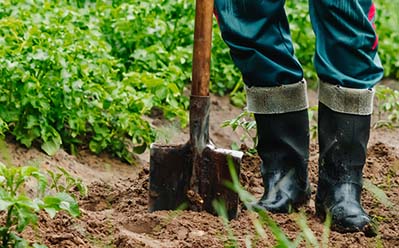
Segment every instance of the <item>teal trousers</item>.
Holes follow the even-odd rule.
[[[215,0],[215,11],[220,27],[223,38],[230,48],[232,58],[242,74],[246,87],[269,87],[293,84],[303,80],[303,71],[299,62],[295,57],[287,19],[284,8],[285,0]],[[383,78],[383,70],[377,53],[378,41],[374,27],[375,7],[371,0],[309,0],[309,13],[311,18],[312,26],[316,36],[316,48],[314,60],[315,69],[321,81],[334,85],[355,89],[370,89]]]

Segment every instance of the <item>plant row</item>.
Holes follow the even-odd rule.
[[[132,153],[142,153],[155,138],[156,134],[147,116],[162,112],[161,118],[178,120],[181,126],[187,125],[188,94],[186,90],[190,82],[194,19],[194,0],[153,0],[149,1],[129,0],[56,0],[8,0],[0,2],[0,134],[10,134],[27,147],[36,144],[49,154],[54,154],[61,146],[73,153],[79,148],[86,147],[96,153],[107,151],[129,162],[133,161]],[[245,105],[240,74],[231,61],[229,50],[223,41],[215,21],[212,56],[211,91],[220,95],[231,93],[233,104]],[[297,56],[303,65],[307,79],[316,79],[312,64],[314,41],[307,11],[307,0],[287,1],[287,11]],[[395,4],[379,0],[380,10],[377,24],[379,28],[381,57],[385,65],[387,77],[399,78],[399,65],[396,59],[399,41],[395,16],[386,13],[394,10]]]

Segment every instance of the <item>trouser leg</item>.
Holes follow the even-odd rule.
[[[267,0],[263,1],[255,0],[215,0],[215,10],[218,20],[223,38],[231,50],[231,55],[235,63],[242,73],[244,81],[247,86],[269,87],[295,83],[303,79],[303,75],[302,68],[295,57],[287,20],[284,9],[285,0]]]
[[[321,81],[350,88],[363,89],[371,88],[380,81],[383,76],[383,71],[380,60],[377,53],[378,45],[378,39],[374,28],[375,8],[371,0],[309,0],[309,6],[311,19],[313,28],[316,35],[316,49],[314,61],[316,70]]]
[[[303,80],[303,71],[298,61],[295,57],[284,7],[285,0],[267,0],[263,1],[253,0],[215,0],[215,9],[223,39],[230,48],[232,59],[241,72],[246,86],[248,110],[258,114],[274,114],[300,111],[308,108],[306,92],[306,86]]]

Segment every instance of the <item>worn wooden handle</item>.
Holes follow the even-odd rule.
[[[214,0],[196,0],[196,14],[195,21],[194,42],[193,59],[192,76],[192,88],[191,95],[196,96],[209,96],[210,66],[211,55],[212,39],[212,24],[213,18]]]

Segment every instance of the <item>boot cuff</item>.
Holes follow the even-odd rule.
[[[283,113],[300,111],[308,108],[308,104],[307,87],[306,82],[307,81],[303,80],[297,83],[272,87],[247,87],[245,88],[247,96],[247,105],[248,111],[257,114],[278,114]]]
[[[341,113],[351,114],[358,115],[368,115],[372,114],[373,110],[373,101],[375,92],[374,89],[358,89],[348,88],[323,82],[320,82],[319,91],[319,101],[327,106],[332,110]]]

